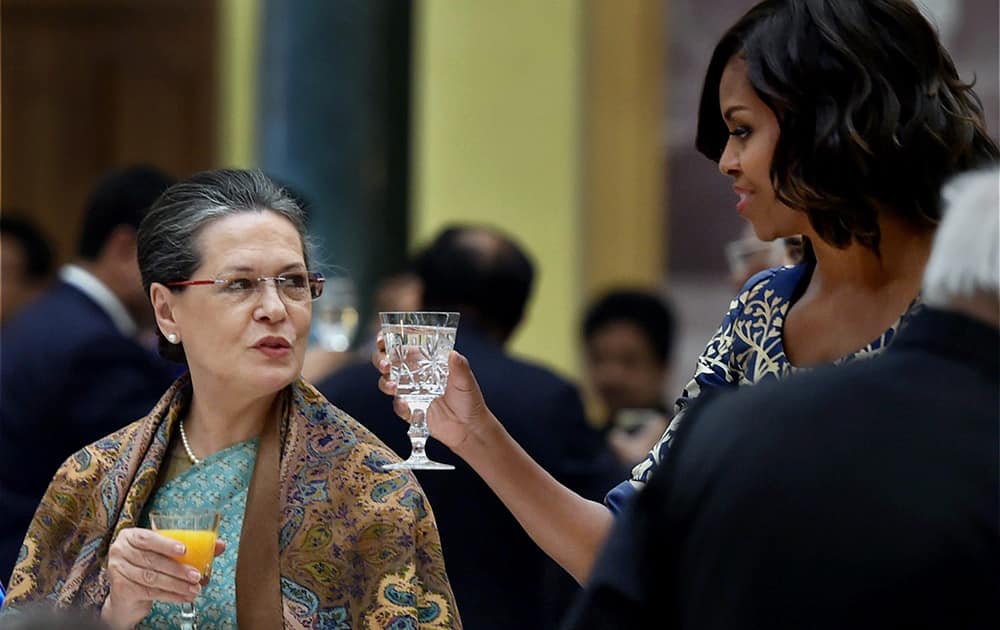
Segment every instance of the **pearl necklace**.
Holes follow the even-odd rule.
[[[179,421],[179,427],[182,444],[188,458],[193,465],[198,465],[201,460],[195,456],[189,444],[184,427],[183,421]]]

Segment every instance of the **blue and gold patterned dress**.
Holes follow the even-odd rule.
[[[633,494],[643,487],[669,450],[674,436],[688,408],[702,394],[711,390],[735,388],[781,378],[804,369],[793,366],[784,353],[783,328],[788,309],[804,291],[812,274],[813,264],[805,263],[796,266],[775,268],[763,271],[751,278],[732,301],[720,327],[710,340],[698,360],[694,376],[675,403],[675,416],[668,429],[643,460],[633,468],[631,478],[612,489],[606,497],[606,505],[617,514]],[[834,364],[839,365],[876,355],[888,345],[897,331],[921,306],[918,297],[890,328],[866,346],[838,360]]]
[[[256,456],[258,439],[254,438],[236,444],[209,456],[162,484],[147,504],[140,519],[141,526],[150,527],[149,512],[167,512],[180,509],[215,509],[221,512],[217,538],[227,543],[225,551],[213,561],[210,579],[195,603],[198,624],[204,628],[236,628],[236,571],[239,543],[248,490]],[[136,627],[163,629],[176,628],[180,613],[180,604],[156,601],[151,611]]]

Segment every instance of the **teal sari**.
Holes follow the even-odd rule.
[[[210,456],[160,486],[146,506],[140,519],[141,527],[150,527],[149,513],[182,509],[217,509],[221,514],[218,537],[226,543],[226,550],[214,560],[210,580],[195,603],[199,627],[207,628],[237,628],[236,589],[237,553],[246,504],[247,494],[257,452],[258,439],[254,438],[229,447]],[[151,613],[135,627],[145,629],[167,629],[176,627],[180,612],[180,604],[156,601],[153,605]]]

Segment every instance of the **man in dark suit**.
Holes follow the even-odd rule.
[[[142,288],[136,257],[136,231],[140,221],[160,193],[173,182],[167,175],[148,167],[134,167],[109,174],[98,185],[88,200],[76,261],[60,270],[60,281],[3,327],[0,373],[0,575],[4,581],[10,575],[28,525],[40,499],[60,464],[82,447],[147,414],[171,382],[175,371],[135,339],[138,330],[152,322],[152,312]]]
[[[694,409],[679,434],[670,458],[617,523],[565,628],[574,629],[660,627],[705,629],[782,628],[1000,628],[1000,395],[1000,284],[997,255],[1000,250],[1000,171],[995,169],[961,178],[950,191],[950,207],[938,232],[924,278],[925,309],[914,317],[882,357],[720,396]]]
[[[623,472],[603,445],[599,434],[587,425],[577,388],[545,368],[510,357],[503,348],[521,320],[531,289],[533,270],[530,260],[510,239],[492,230],[481,228],[454,228],[444,231],[419,257],[415,265],[423,287],[422,304],[423,310],[458,311],[462,314],[455,347],[477,367],[477,378],[490,407],[507,422],[506,429],[540,465],[577,492],[599,499]],[[465,625],[476,630],[550,628],[561,615],[576,588],[575,582],[538,549],[497,497],[465,462],[432,439],[426,447],[430,458],[456,466],[454,472],[416,471],[439,524],[450,581]],[[318,386],[328,399],[364,424],[397,453],[406,456],[410,449],[405,423],[393,413],[392,400],[377,389],[378,373],[367,361],[337,372]]]

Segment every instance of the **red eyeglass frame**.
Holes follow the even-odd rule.
[[[325,277],[319,272],[306,272],[310,288],[311,299],[316,300],[322,295],[325,282]],[[195,280],[174,281],[164,283],[166,287],[187,286],[212,285],[224,284],[226,280],[219,279],[205,280]],[[260,276],[255,279],[259,282],[266,280],[272,280],[276,278],[284,277],[282,273],[275,276]],[[312,287],[316,287],[315,292]]]

